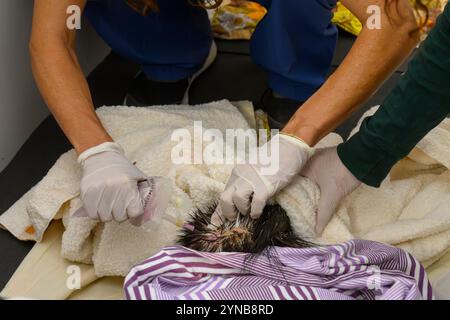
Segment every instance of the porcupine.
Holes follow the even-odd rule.
[[[314,246],[314,244],[298,236],[293,229],[286,211],[278,204],[266,205],[260,218],[255,220],[248,215],[238,215],[236,221],[226,221],[220,226],[212,226],[210,222],[216,206],[212,206],[204,210],[197,210],[192,213],[190,218],[183,228],[178,240],[178,244],[198,251],[215,252],[241,252],[253,254],[261,254],[268,248],[275,246],[281,247],[302,248]]]

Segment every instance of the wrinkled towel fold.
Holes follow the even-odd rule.
[[[270,256],[256,256],[249,259],[247,254],[239,253],[205,253],[182,247],[167,247],[154,256],[134,267],[126,278],[124,287],[127,300],[227,300],[231,299],[246,300],[315,300],[319,299],[334,300],[369,299],[429,300],[433,299],[432,289],[422,265],[410,254],[400,249],[379,243],[365,240],[353,240],[342,244],[330,246],[300,249],[273,247]]]

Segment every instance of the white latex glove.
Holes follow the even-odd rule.
[[[260,164],[252,164],[238,165],[235,167],[224,191],[220,198],[219,204],[213,216],[211,221],[213,225],[220,225],[225,219],[232,220],[236,219],[238,211],[245,216],[248,212],[253,219],[259,218],[268,200],[291,182],[294,177],[300,172],[303,167],[313,154],[313,149],[299,139],[285,134],[278,134],[266,145],[279,154],[279,164],[273,173],[269,175],[263,169],[268,167]]]
[[[144,212],[144,199],[142,199],[138,189],[138,183],[147,179],[146,175],[130,162],[124,155],[123,149],[116,143],[107,142],[83,152],[78,159],[83,168],[83,176],[81,182],[81,198],[86,212],[90,218],[106,222],[114,220],[120,222],[141,216]]]
[[[316,219],[316,233],[320,235],[332,217],[340,203],[344,198],[358,187],[361,183],[347,168],[341,161],[337,153],[336,147],[331,148],[318,149],[315,154],[303,169],[301,175],[310,179],[318,185],[320,189],[320,197]]]

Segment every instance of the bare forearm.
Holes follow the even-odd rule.
[[[407,56],[417,43],[417,35],[410,33],[417,27],[413,19],[407,15],[409,8],[403,8],[402,16],[394,23],[389,22],[388,17],[383,13],[381,19],[381,29],[369,29],[365,27],[355,42],[351,50],[340,66],[314,95],[301,107],[283,130],[285,132],[296,135],[312,146],[334,129],[375,92],[383,82]],[[360,16],[364,18],[365,9],[358,7],[354,10],[359,12]]]
[[[79,154],[88,148],[106,141],[111,141],[111,139],[104,129],[94,110],[88,86],[84,76],[79,66],[74,53],[72,49],[62,44],[56,44],[43,47],[35,47],[31,46],[31,51],[33,71],[35,78],[41,93],[49,108],[64,132]]]
[[[73,5],[79,6],[83,10],[86,4],[86,0],[36,0],[34,4],[33,24],[30,45],[30,51],[33,73],[41,93],[48,106],[62,129],[79,154],[90,147],[112,140],[103,127],[94,110],[89,88],[86,80],[78,62],[74,47],[76,30],[68,30],[66,23],[68,6]]]

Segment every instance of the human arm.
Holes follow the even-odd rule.
[[[68,30],[66,23],[68,6],[77,5],[83,10],[86,4],[86,0],[36,0],[34,6],[32,33],[29,45],[33,73],[40,91],[51,112],[66,135],[79,154],[92,147],[112,140],[102,125],[94,110],[92,99],[88,85],[79,63],[75,49],[76,30]]]
[[[86,4],[86,0],[35,0],[32,33],[30,41],[30,53],[33,72],[37,84],[44,99],[59,125],[75,148],[79,156],[79,161],[83,171],[80,187],[81,198],[85,209],[89,217],[103,221],[115,220],[119,222],[140,216],[143,212],[143,201],[140,196],[138,188],[139,181],[146,179],[146,175],[131,163],[127,158],[122,148],[114,142],[105,129],[94,110],[90,90],[77,58],[75,47],[76,30],[69,30],[66,23],[67,15],[67,8],[71,5],[78,5],[82,11]]]
[[[368,185],[376,187],[380,185],[395,164],[401,159],[408,155],[421,139],[431,130],[444,120],[450,113],[450,39],[450,7],[448,4],[444,11],[438,19],[436,25],[421,46],[415,56],[408,65],[408,69],[374,115],[365,119],[362,124],[359,131],[347,141],[336,148],[318,151],[306,166],[301,174],[316,182],[322,191],[317,216],[317,232],[321,232],[331,218],[343,198],[352,191],[362,182]]]
[[[411,7],[408,0],[398,0],[398,8],[390,7],[389,16],[386,12],[384,0],[366,0],[362,1],[348,0],[342,0],[343,4],[362,21],[366,21],[369,16],[366,12],[369,5],[377,5],[381,10],[381,29],[370,29],[365,25],[350,51],[344,60],[334,73],[330,76],[320,89],[303,104],[282,131],[296,135],[311,146],[313,146],[346,119],[370,97],[408,55],[417,43],[418,39],[417,24]]]
[[[408,0],[398,0],[398,6],[396,10],[391,10],[388,17],[384,10],[384,0],[366,0],[362,1],[344,0],[344,4],[362,21],[366,20],[368,16],[366,12],[369,5],[377,5],[383,10],[380,17],[382,28],[373,30],[365,26],[349,53],[341,65],[315,94],[300,108],[282,131],[285,134],[295,136],[305,143],[305,147],[299,147],[295,144],[287,144],[279,150],[280,159],[286,159],[289,153],[297,153],[302,156],[290,161],[280,162],[280,172],[299,172],[307,161],[310,153],[304,152],[306,147],[313,146],[324,136],[334,129],[368,98],[408,55],[417,42],[417,24]],[[249,211],[254,217],[258,217],[269,197],[280,191],[287,184],[285,175],[281,176],[275,175],[270,178],[278,183],[271,184],[276,188],[271,187],[260,189],[265,185],[257,167],[250,165],[243,165],[235,168],[222,196],[213,223],[218,223],[225,218],[232,219],[236,218],[236,208],[241,214],[245,214]],[[295,174],[289,175],[288,179],[293,179]]]

